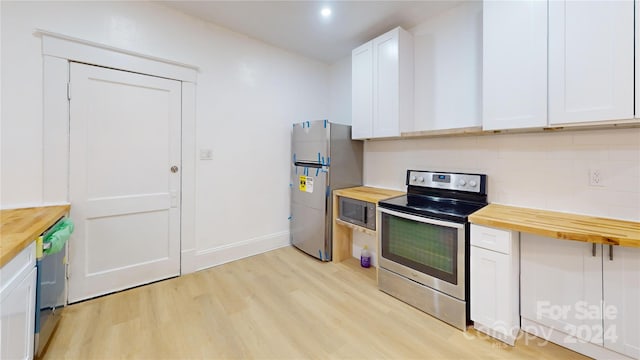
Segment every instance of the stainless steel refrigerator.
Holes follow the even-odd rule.
[[[332,190],[362,185],[363,141],[351,140],[351,126],[333,123],[326,120],[317,120],[294,124],[292,133],[291,176],[291,200],[290,235],[292,244],[301,250],[323,261],[332,261]]]

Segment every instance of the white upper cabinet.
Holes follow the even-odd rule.
[[[357,48],[352,53],[352,138],[359,139],[400,136],[401,132],[411,130],[413,126],[413,40],[411,34],[400,28],[396,28]]]
[[[520,1],[483,1],[483,110],[482,121],[484,130],[516,129],[626,121],[634,118],[634,0],[604,1],[570,1],[556,0],[546,1],[524,0]],[[636,108],[640,106],[640,90],[635,93]],[[635,68],[640,69],[640,56],[636,56]],[[636,71],[636,84],[640,84],[640,71]],[[640,17],[640,6],[636,6],[636,17]],[[637,109],[635,117],[640,117]]]
[[[475,127],[480,128],[482,119],[482,2],[477,1],[462,4],[424,22],[411,30],[414,40],[414,71],[415,75],[414,114],[414,131],[420,132],[425,131],[456,129]]]
[[[634,2],[629,0],[619,1],[549,1],[549,85],[549,125],[556,125],[614,120],[630,119],[634,117]]]
[[[352,138],[357,139],[371,138],[373,134],[373,42],[368,42],[353,50],[352,53]]]
[[[542,127],[547,126],[547,3],[543,1],[483,1],[483,78],[482,125],[484,130]]]

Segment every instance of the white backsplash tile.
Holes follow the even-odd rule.
[[[631,144],[615,144],[608,147],[608,156],[610,160],[633,161],[631,162],[640,163],[640,149],[637,145]]]
[[[623,219],[626,220],[637,221],[638,218],[640,218],[640,210],[636,207],[628,207],[612,205],[608,207],[607,217]]]
[[[369,141],[365,143],[365,185],[405,190],[405,174],[407,169],[484,173],[488,175],[488,196],[489,202],[567,212],[640,221],[640,128],[568,131],[549,133],[506,134],[478,136],[433,138],[383,141]],[[598,169],[603,172],[603,187],[589,186],[589,169]]]
[[[609,148],[607,145],[585,144],[578,144],[574,145],[573,149],[575,156],[573,157],[577,160],[582,160],[594,162],[598,161],[605,162],[609,159]]]
[[[627,129],[612,129],[593,131],[575,131],[574,144],[578,145],[582,144],[587,145],[610,145],[614,144],[619,145],[623,144],[634,145],[637,147],[640,142],[640,131],[636,128],[631,128]],[[614,142],[611,141],[615,138]]]

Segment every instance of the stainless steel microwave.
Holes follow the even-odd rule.
[[[339,197],[339,213],[338,218],[343,221],[375,231],[376,227],[376,205],[370,202],[344,197]]]

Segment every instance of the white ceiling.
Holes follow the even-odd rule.
[[[427,19],[459,4],[458,0],[386,1],[326,1],[304,0],[276,1],[239,1],[161,1],[161,3],[186,14],[191,15],[276,46],[330,64],[349,55],[353,48],[397,26],[409,29]],[[332,8],[332,16],[328,19],[321,18],[320,11],[325,6]]]

